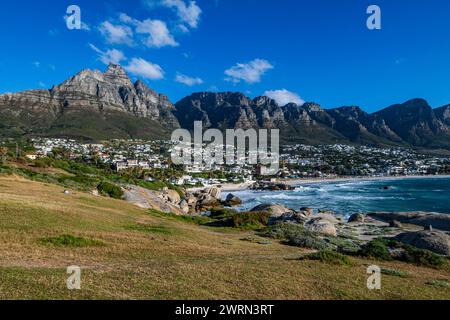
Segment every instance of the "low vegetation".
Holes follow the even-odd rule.
[[[389,268],[381,268],[381,273],[385,275],[393,276],[397,277],[404,278],[408,277],[408,273],[404,271],[400,270],[393,269]]]
[[[309,231],[305,229],[302,225],[289,223],[279,223],[272,226],[265,231],[260,234],[262,235],[271,238],[282,240],[291,246],[295,246],[299,247],[319,250],[330,249],[331,247],[328,243],[317,234]]]
[[[240,228],[250,230],[257,230],[265,227],[268,225],[271,214],[267,212],[241,212],[243,213],[238,213],[231,216],[231,226],[235,228]]]
[[[303,260],[316,260],[325,263],[340,265],[352,265],[351,261],[349,257],[334,251],[328,250],[320,250],[320,251],[313,253],[308,254],[301,258]]]
[[[109,196],[110,197],[116,199],[120,199],[123,197],[124,193],[120,187],[112,183],[108,182],[102,182],[97,186],[97,190],[98,190],[100,194]]]
[[[96,246],[100,246],[104,245],[104,243],[98,240],[84,238],[65,234],[67,235],[63,235],[54,237],[42,238],[39,242],[43,244],[52,245],[60,247],[83,247]]]
[[[373,263],[372,259],[358,256],[346,257],[325,251],[300,262],[298,257],[309,253],[302,248],[286,245],[255,236],[255,232],[237,228],[212,228],[208,226],[217,219],[209,217],[179,217],[137,207],[124,201],[78,192],[64,195],[64,188],[53,184],[35,182],[15,176],[2,176],[0,180],[0,273],[1,284],[0,299],[213,299],[243,299],[247,300],[278,299],[450,299],[450,289],[436,285],[424,285],[427,279],[450,280],[450,270],[447,264],[436,270],[395,260],[383,262],[384,268],[406,271],[409,277],[393,276],[383,283],[383,290],[367,290],[366,266]],[[82,266],[82,291],[69,291],[66,287],[66,268],[69,264]],[[272,226],[263,231],[282,241],[301,232],[294,226]],[[222,217],[233,213],[222,212]]]
[[[371,258],[387,261],[396,260],[414,264],[424,266],[436,268],[444,265],[446,261],[445,258],[430,251],[416,248],[409,245],[403,244],[394,240],[390,240],[379,238],[364,245],[358,253],[358,255]]]

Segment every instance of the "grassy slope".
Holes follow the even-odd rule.
[[[296,260],[307,251],[273,242],[269,246],[240,240],[249,233],[213,229],[184,223],[165,217],[151,214],[126,202],[77,193],[65,196],[61,187],[33,182],[13,177],[0,177],[0,299],[30,298],[35,299],[179,299],[347,299],[450,298],[450,289],[426,284],[429,280],[450,279],[450,267],[439,270],[413,266],[397,262],[376,262],[352,258],[353,266],[334,266],[316,261]],[[383,276],[383,290],[374,292],[366,288],[366,267],[373,262],[385,267],[408,272],[408,277]],[[61,235],[67,234],[101,240],[105,245],[100,247],[68,248],[42,244],[39,239]],[[66,290],[65,283],[67,277],[65,270],[68,265],[79,265],[83,267],[81,291],[73,292]],[[140,224],[148,224],[147,228],[135,227]]]

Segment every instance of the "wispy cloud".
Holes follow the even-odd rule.
[[[300,106],[304,104],[305,102],[299,95],[293,92],[289,91],[285,89],[280,89],[282,90],[275,90],[265,91],[264,95],[276,101],[280,106],[284,106],[290,103],[294,103]]]
[[[133,31],[129,26],[117,24],[117,25],[112,23],[108,21],[104,21],[104,22],[100,24],[99,29],[101,33],[109,44],[125,44],[130,46],[133,45]]]
[[[275,68],[267,60],[261,59],[256,59],[247,63],[239,63],[224,72],[228,77],[224,80],[238,83],[244,81],[247,83],[251,84],[260,82],[263,75],[269,70]]]
[[[148,47],[153,48],[161,48],[167,46],[175,47],[179,45],[169,30],[165,21],[148,19],[142,21],[135,19],[123,13],[122,12],[119,16],[120,21],[131,26],[135,28],[135,32],[138,34],[146,35],[142,42]]]
[[[183,25],[186,32],[188,31],[187,26],[194,29],[198,27],[202,13],[202,9],[197,5],[196,1],[172,0],[143,0],[149,8],[160,7],[165,7],[170,9],[174,11],[178,17],[180,22],[180,26]]]
[[[157,64],[152,63],[141,58],[133,58],[128,65],[124,67],[125,70],[134,75],[137,76],[152,80],[159,80],[164,78],[164,72],[162,68]]]
[[[103,63],[107,65],[111,63],[118,64],[122,63],[120,62],[126,60],[126,56],[125,55],[122,51],[115,49],[109,49],[105,51],[101,50],[94,45],[89,43],[89,47],[93,50],[98,54],[98,59]]]
[[[87,31],[91,31],[91,29],[90,25],[86,23],[83,21],[81,21],[81,29],[79,30]],[[67,19],[70,17],[66,15],[62,17],[67,24]]]
[[[177,73],[175,80],[175,81],[183,84],[187,86],[191,86],[203,84],[205,82],[200,78],[196,77],[192,77],[185,75],[181,73]]]

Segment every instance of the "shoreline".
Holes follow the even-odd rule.
[[[319,184],[323,183],[344,182],[367,181],[374,181],[378,180],[385,181],[395,180],[412,179],[423,179],[450,178],[450,175],[413,175],[409,176],[398,176],[366,177],[362,176],[358,177],[340,177],[326,178],[284,179],[278,179],[277,182],[285,183],[291,186],[296,186],[304,184]],[[219,184],[202,187],[194,188],[190,188],[186,190],[193,192],[206,189],[212,187],[221,187],[222,192],[234,192],[250,190],[250,186],[256,181],[251,181],[238,184],[233,184],[229,183],[223,184]]]

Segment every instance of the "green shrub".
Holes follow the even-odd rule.
[[[421,249],[392,240],[388,240],[379,238],[368,243],[362,247],[358,254],[365,257],[369,257],[387,261],[393,259],[409,263],[430,267],[440,267],[445,263],[445,259],[441,256],[430,251]],[[395,249],[399,252],[392,256],[389,249]]]
[[[226,218],[230,218],[236,214],[238,214],[239,213],[235,210],[227,208],[217,207],[210,210],[210,217],[213,218],[217,219]]]
[[[387,268],[382,268],[381,271],[382,274],[399,277],[404,278],[405,278],[409,275],[404,271]]]
[[[365,257],[373,258],[381,260],[392,260],[389,250],[388,246],[388,242],[384,239],[378,238],[362,246],[363,247],[359,250],[358,254]]]
[[[43,244],[48,244],[61,247],[81,247],[96,246],[100,246],[105,245],[101,241],[68,235],[66,234],[67,235],[63,235],[56,237],[54,237],[44,238],[39,241]]]
[[[34,161],[34,166],[38,168],[47,168],[51,167],[53,162],[52,159],[48,158],[41,158]]]
[[[404,250],[400,256],[399,260],[409,263],[430,267],[440,267],[445,263],[445,259],[441,256],[430,251],[416,248],[408,245],[404,245],[403,248]]]
[[[339,265],[351,265],[351,263],[350,259],[346,256],[337,252],[328,250],[322,250],[315,253],[311,253],[301,258],[303,259],[321,261],[321,262]]]
[[[316,233],[306,230],[302,225],[290,223],[278,223],[271,227],[260,235],[281,240],[285,240],[289,245],[319,250],[328,249],[331,246]]]
[[[344,236],[333,237],[331,236],[326,236],[328,237],[324,237],[324,240],[332,246],[339,252],[345,254],[349,254],[351,255],[357,253],[360,249],[360,241],[356,239],[350,239]]]
[[[231,223],[232,227],[238,228],[251,229],[259,229],[263,227],[268,225],[271,214],[267,212],[245,212],[241,213],[237,213],[231,217]]]
[[[97,187],[98,191],[102,194],[110,196],[112,198],[116,199],[120,199],[122,198],[124,194],[121,188],[118,186],[114,184],[107,182],[101,182]]]

